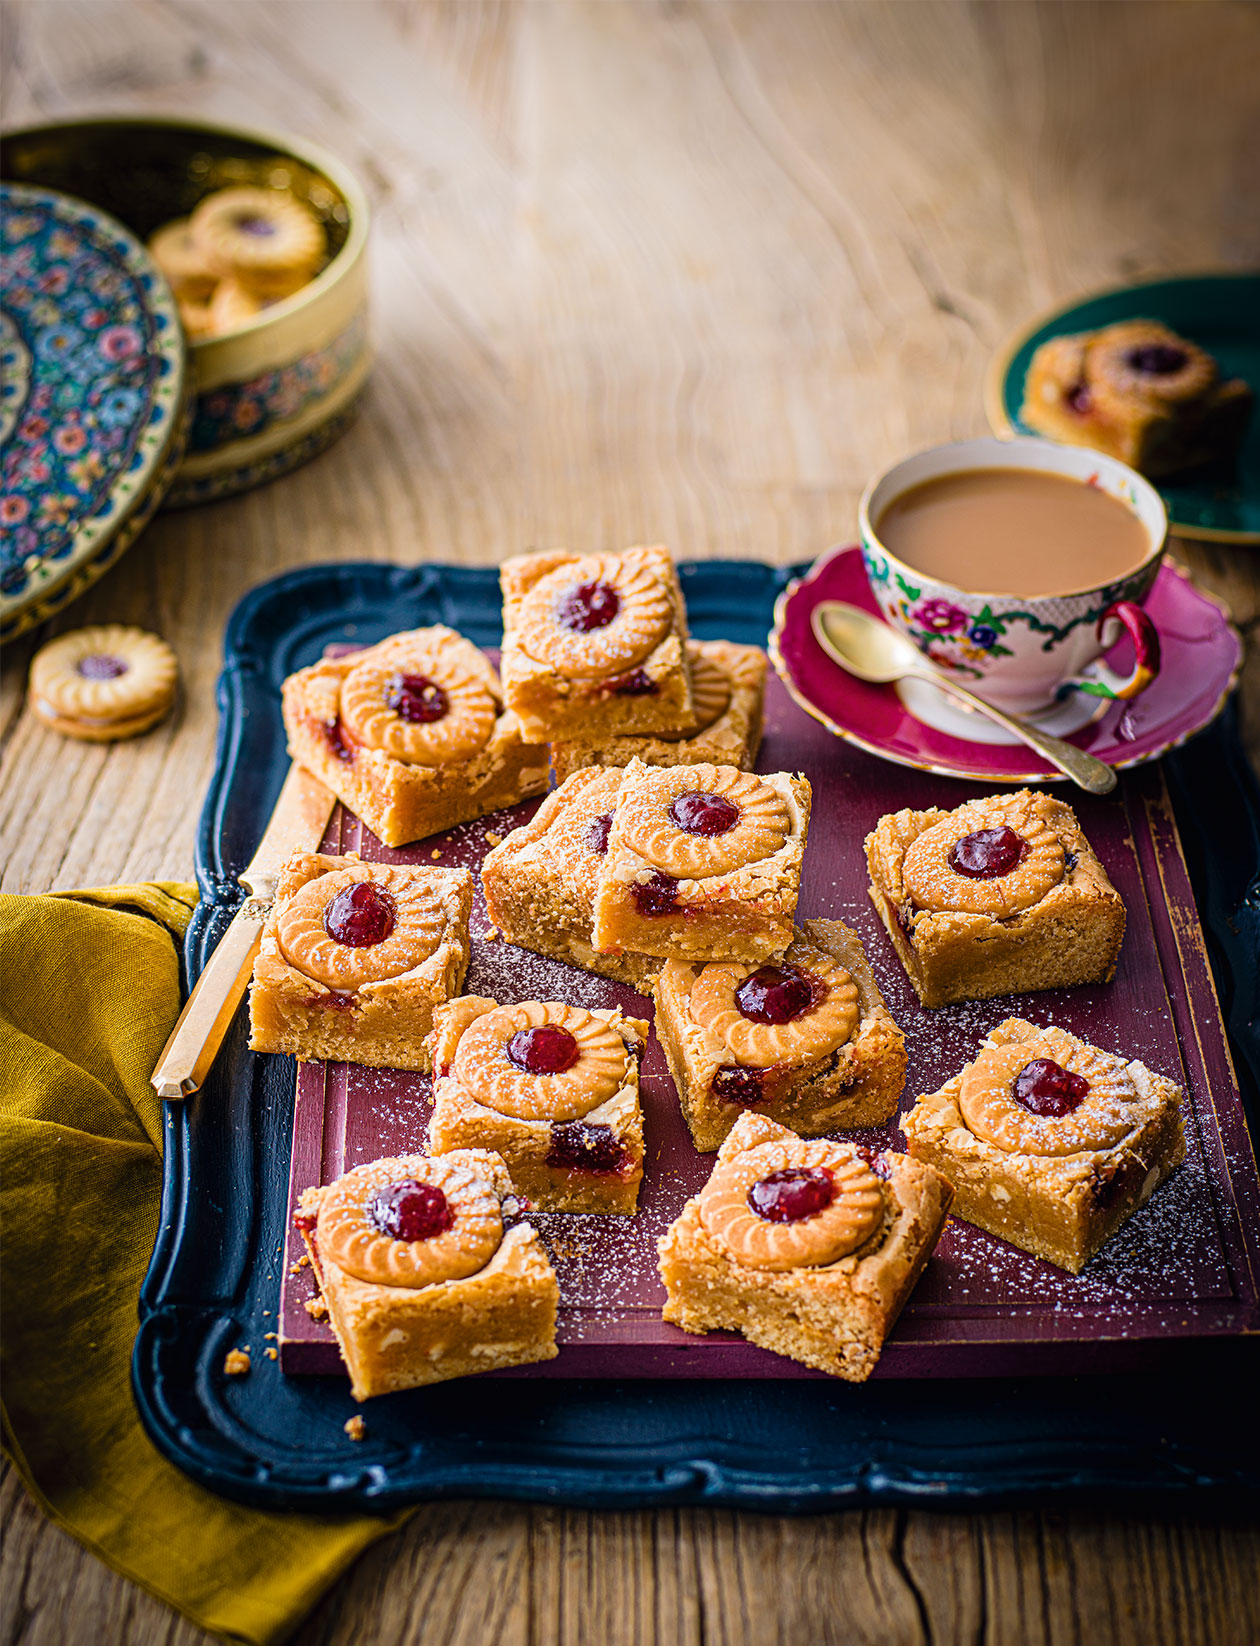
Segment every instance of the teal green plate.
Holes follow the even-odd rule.
[[[1224,375],[1243,377],[1260,395],[1260,273],[1219,273],[1160,279],[1095,294],[1040,318],[1007,342],[992,363],[986,393],[986,408],[991,426],[997,434],[1033,433],[1020,419],[1025,379],[1033,353],[1045,341],[1057,335],[1093,330],[1124,320],[1142,318],[1158,319],[1215,356]],[[1227,470],[1202,470],[1160,486],[1173,530],[1189,537],[1243,543],[1260,543],[1260,411],[1254,411],[1238,462]]]

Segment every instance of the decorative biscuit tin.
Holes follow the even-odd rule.
[[[322,271],[300,290],[227,334],[196,340],[189,348],[195,394],[187,451],[165,500],[177,506],[231,495],[291,470],[329,445],[348,425],[357,409],[370,366],[366,256],[368,206],[359,185],[335,159],[312,145],[267,133],[166,118],[83,120],[16,131],[5,137],[4,177],[56,189],[106,208],[144,238],[213,191],[241,184],[283,188],[309,205],[324,226],[331,256]]]
[[[115,219],[94,207],[35,186],[0,186],[0,284],[3,294],[0,429],[0,638],[6,640],[49,617],[80,594],[121,555],[158,506],[184,453],[188,435],[186,349],[171,293],[139,242]]]

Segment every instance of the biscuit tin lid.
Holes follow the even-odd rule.
[[[37,187],[0,184],[0,638],[10,638],[69,603],[112,564],[138,534],[172,480],[187,439],[186,345],[170,289],[140,242],[111,216],[81,201]]]

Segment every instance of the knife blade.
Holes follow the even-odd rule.
[[[194,1093],[204,1082],[247,986],[274,896],[279,869],[295,850],[317,851],[337,800],[331,791],[295,762],[290,769],[258,847],[238,878],[250,894],[230,923],[197,980],[153,1071],[151,1083],[161,1098],[175,1100]]]

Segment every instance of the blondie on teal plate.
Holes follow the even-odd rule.
[[[1034,433],[1019,417],[1026,375],[1035,349],[1052,337],[1098,329],[1127,319],[1158,319],[1215,356],[1225,377],[1243,377],[1260,399],[1260,273],[1217,273],[1160,279],[1105,291],[1063,307],[1024,328],[1002,346],[992,364],[986,388],[986,409],[990,424],[998,435]],[[1173,531],[1195,538],[1242,543],[1260,543],[1260,411],[1254,410],[1237,463],[1198,470],[1159,483]]]

